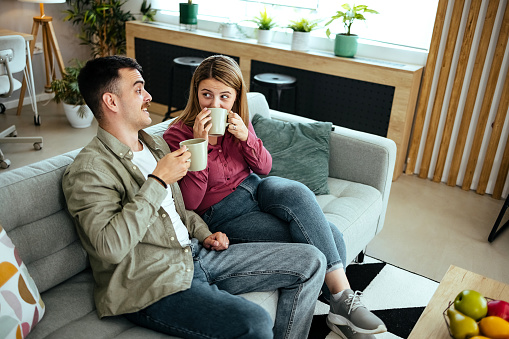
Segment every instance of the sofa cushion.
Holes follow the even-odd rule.
[[[324,213],[327,219],[335,225],[343,234],[344,239],[347,244],[347,255],[346,262],[350,263],[360,252],[364,250],[367,243],[365,239],[370,239],[374,237],[376,233],[376,227],[378,223],[383,206],[382,195],[378,190],[371,186],[363,184],[335,178],[328,178],[328,185],[330,190],[330,194],[317,196],[317,201]]]
[[[45,306],[41,298],[38,290],[25,265],[19,256],[17,250],[4,229],[0,225],[0,338],[24,338],[38,323],[43,316],[45,311]]]
[[[309,187],[316,195],[321,194],[329,194],[329,189],[327,184],[327,180],[329,173],[329,142],[332,123],[328,122],[297,123],[285,122],[263,117],[257,114],[252,121],[256,133],[272,156],[272,168],[269,175],[282,177],[298,181]]]
[[[67,210],[61,185],[62,175],[68,164],[72,162],[79,150],[77,150],[1,174],[0,187],[0,222],[16,247],[41,293],[78,273],[87,267],[88,262],[85,252],[77,235],[73,221]]]

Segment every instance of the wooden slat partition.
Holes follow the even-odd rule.
[[[495,92],[505,50],[507,46],[507,40],[509,36],[509,6],[506,6],[505,13],[502,22],[502,26],[500,30],[498,40],[495,51],[482,104],[470,153],[466,171],[462,186],[464,190],[470,189],[478,159],[479,159],[479,153],[482,143],[489,115]]]
[[[427,108],[431,90],[436,63],[438,58],[438,54],[440,45],[440,41],[443,29],[448,2],[448,0],[440,0],[438,5],[436,17],[433,30],[432,39],[422,81],[419,100],[414,120],[414,127],[411,141],[408,152],[407,161],[406,174],[413,174],[414,172],[416,162],[421,138],[426,115]]]
[[[443,133],[438,156],[433,177],[433,181],[438,182],[441,180],[443,173],[450,142],[455,119],[459,104],[462,86],[453,86],[451,94]],[[472,0],[470,6],[465,30],[462,43],[454,81],[454,84],[459,84],[463,83],[465,76],[469,57],[477,24],[478,17],[482,1],[480,0]]]
[[[504,184],[509,172],[509,135],[507,140],[502,159],[502,161],[497,178],[495,186],[493,193],[493,198],[499,199],[502,197],[503,187]]]
[[[407,162],[406,174],[419,173],[419,177],[433,179],[433,181],[446,181],[451,186],[459,184],[463,189],[468,190],[472,187],[480,194],[489,193],[490,176],[496,176],[497,180],[492,190],[493,198],[501,198],[509,169],[509,145],[500,141],[504,133],[509,105],[509,71],[505,78],[499,76],[504,64],[504,56],[507,52],[509,35],[509,7],[506,0],[456,0],[449,16],[447,15],[448,0],[439,0],[436,21],[420,94]],[[445,45],[437,54],[439,48],[446,17],[450,17]],[[455,52],[461,20],[465,20],[461,49]],[[449,82],[449,75],[453,61],[457,63],[453,83]],[[489,69],[488,79],[481,84],[485,62]],[[437,67],[438,54],[443,56],[438,75],[434,74]],[[493,170],[499,153],[503,153],[502,160]],[[467,18],[463,18],[463,6],[469,6]],[[478,16],[484,3],[486,10],[482,17]],[[478,181],[475,174],[478,167],[482,167]],[[440,146],[437,147],[436,136],[441,134]],[[436,93],[431,93],[432,85],[436,81]],[[502,16],[496,26],[497,10]],[[498,101],[497,95],[500,95],[498,108],[491,106]],[[432,105],[432,110],[427,118],[428,105]],[[477,30],[480,39],[473,43]],[[421,155],[418,154],[422,142],[424,147]],[[475,52],[475,62],[468,59]],[[495,118],[490,118],[490,113],[496,110]],[[465,168],[461,169],[462,164],[468,158]],[[447,88],[451,88],[451,94],[447,96]],[[447,103],[447,110],[443,112],[443,105]],[[460,177],[463,171],[463,181],[458,183]],[[437,154],[435,165],[432,157]],[[486,128],[489,121],[492,128]],[[494,51],[488,59],[489,51]],[[464,103],[461,111],[457,109]],[[458,60],[454,60],[457,54]]]
[[[502,131],[509,107],[509,67],[505,77],[505,82],[502,91],[502,95],[497,112],[493,125],[493,128],[485,158],[477,189],[477,193],[482,194],[486,193],[486,189],[496,154]]]
[[[471,119],[473,114],[476,98],[479,87],[483,69],[495,20],[499,4],[499,0],[490,0],[484,22],[484,24],[477,52],[471,79],[470,83],[465,84],[468,88],[463,114],[452,160],[447,183],[450,187],[456,185],[467,137]]]
[[[423,178],[427,178],[431,161],[436,136],[446,90],[457,38],[461,21],[461,15],[452,15],[446,41],[445,50],[442,61],[435,98],[433,103],[426,142],[419,174],[419,177]],[[463,10],[465,0],[455,0],[454,3],[453,13],[461,13]]]

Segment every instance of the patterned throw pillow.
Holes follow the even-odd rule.
[[[31,330],[40,320],[44,314],[45,307],[37,288],[26,267],[22,261],[15,247],[7,235],[5,230],[0,225],[0,338],[4,338],[8,339],[12,338],[21,339],[26,337]]]

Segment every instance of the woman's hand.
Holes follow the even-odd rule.
[[[240,116],[236,113],[235,113],[231,111],[230,112],[228,116],[228,121],[230,124],[228,127],[228,131],[238,139],[242,141],[247,141],[249,133],[248,130]]]
[[[208,134],[209,131],[212,125],[210,123],[211,119],[210,115],[211,111],[207,108],[206,107],[202,109],[202,110],[196,117],[194,123],[193,130],[193,134],[194,138],[202,138],[208,141],[209,141]]]
[[[207,249],[218,251],[226,250],[229,246],[229,240],[227,236],[223,233],[221,232],[217,232],[213,234],[204,239],[203,244],[203,246]]]

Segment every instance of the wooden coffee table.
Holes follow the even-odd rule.
[[[448,307],[448,303],[454,300],[457,295],[462,291],[468,289],[477,291],[486,297],[508,301],[509,303],[509,285],[496,281],[458,267],[451,265],[419,319],[408,338],[413,339],[432,338],[436,339],[447,338],[451,338],[448,331],[443,315],[444,310]]]

